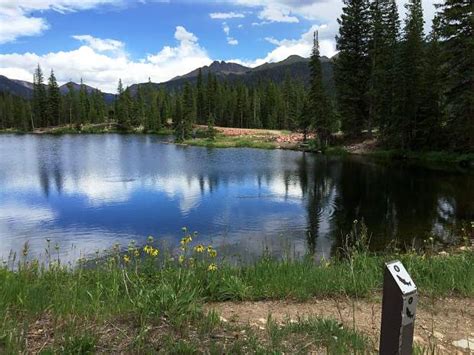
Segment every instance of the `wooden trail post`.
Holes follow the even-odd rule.
[[[412,354],[415,314],[416,316],[416,307],[418,300],[418,295],[416,286],[401,262],[397,260],[385,263],[382,309],[382,318],[379,353],[382,355],[390,354],[405,355]]]

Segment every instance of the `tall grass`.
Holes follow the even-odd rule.
[[[201,307],[206,301],[284,299],[304,300],[313,297],[341,296],[366,297],[382,289],[383,263],[396,258],[401,260],[411,274],[421,294],[441,296],[452,295],[474,297],[474,253],[468,249],[451,254],[430,252],[382,255],[370,254],[366,248],[366,230],[354,228],[346,240],[346,246],[341,257],[317,263],[310,257],[297,260],[278,260],[265,256],[251,264],[232,266],[222,261],[213,247],[200,244],[197,236],[185,230],[177,255],[157,249],[151,237],[145,246],[129,245],[125,254],[117,247],[102,257],[92,261],[80,261],[76,267],[64,266],[49,252],[50,258],[43,263],[28,259],[28,246],[24,248],[15,264],[7,262],[0,270],[0,352],[16,352],[26,350],[28,329],[44,317],[61,337],[56,347],[88,348],[94,345],[94,330],[77,339],[72,329],[79,329],[86,323],[99,325],[110,319],[128,319],[137,329],[134,342],[140,348],[151,324],[165,324],[173,329],[186,329],[192,323],[208,335],[216,324],[215,315],[205,316]],[[337,345],[326,342],[321,326],[331,334],[339,331],[329,323],[323,326],[319,322],[289,326],[276,330],[275,337],[287,336],[297,329],[306,329],[308,334],[318,333],[321,346],[331,349]],[[359,337],[345,333],[350,349],[359,349]],[[190,345],[169,342],[169,346],[177,347]],[[252,340],[250,336],[241,346],[246,348]]]

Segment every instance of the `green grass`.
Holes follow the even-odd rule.
[[[269,141],[263,141],[259,138],[248,136],[230,137],[232,136],[217,135],[213,140],[205,138],[200,138],[190,139],[183,142],[183,143],[188,145],[204,147],[213,148],[247,148],[270,149],[274,149],[278,146],[275,142]]]
[[[474,253],[468,249],[440,255],[430,248],[418,253],[377,255],[365,251],[363,227],[356,243],[345,249],[345,256],[317,263],[310,257],[298,260],[277,260],[265,256],[251,264],[232,266],[219,258],[212,246],[201,246],[196,235],[185,232],[178,255],[158,250],[151,237],[143,248],[131,243],[125,253],[117,247],[104,255],[92,260],[81,260],[76,267],[65,266],[52,256],[51,245],[46,247],[48,257],[43,264],[28,258],[28,245],[23,249],[19,260],[7,260],[0,269],[0,353],[18,353],[35,346],[43,346],[44,353],[86,353],[106,348],[106,352],[155,352],[158,348],[165,352],[191,353],[196,352],[222,353],[275,352],[307,352],[307,346],[314,350],[325,349],[330,353],[364,353],[370,346],[366,338],[355,332],[340,328],[335,321],[320,319],[300,319],[297,323],[277,324],[270,320],[264,333],[221,322],[216,312],[204,313],[203,305],[209,301],[306,300],[316,297],[371,297],[382,290],[383,268],[384,262],[399,258],[412,276],[422,296],[451,296],[474,297]],[[235,338],[236,333],[246,335]]]

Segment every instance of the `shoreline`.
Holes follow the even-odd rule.
[[[0,352],[13,353],[29,351],[41,351],[77,353],[92,352],[182,352],[253,353],[270,349],[275,352],[328,351],[332,353],[376,353],[380,321],[383,263],[394,258],[401,260],[412,276],[419,290],[420,300],[416,326],[415,348],[423,353],[426,349],[463,350],[453,344],[470,336],[474,329],[471,307],[474,301],[474,255],[472,247],[461,247],[448,253],[429,250],[419,253],[373,255],[362,250],[355,250],[345,258],[317,264],[311,261],[275,260],[264,258],[252,265],[231,267],[196,248],[195,241],[187,242],[188,234],[184,239],[183,261],[166,261],[167,255],[163,250],[155,255],[152,241],[145,247],[133,247],[128,251],[129,259],[120,254],[113,254],[97,267],[72,269],[55,261],[45,268],[32,261],[26,263],[19,260],[21,267],[15,272],[0,266],[0,285],[10,285],[0,289],[0,317],[5,320],[0,324]]]
[[[214,139],[199,137],[186,140],[180,143],[170,142],[176,144],[209,148],[250,148],[271,150],[276,149],[299,151],[332,156],[341,155],[339,156],[350,155],[367,157],[388,162],[399,162],[416,163],[422,165],[443,165],[468,169],[474,169],[474,153],[460,153],[445,151],[416,151],[392,149],[385,149],[377,147],[373,139],[364,141],[354,144],[345,144],[328,147],[325,153],[318,149],[311,142],[307,143],[285,141],[285,137],[291,137],[293,133],[284,131],[257,129],[241,129],[249,132],[256,131],[259,135],[246,134],[230,136],[220,132]],[[80,131],[74,127],[54,127],[27,132],[15,130],[0,130],[0,134],[29,134],[40,135],[87,134],[110,134],[139,135],[146,134],[162,136],[169,136],[173,134],[173,130],[168,128],[150,132],[144,132],[138,129],[132,130],[125,130],[108,127],[104,128],[104,124],[84,126]],[[217,126],[218,131],[226,128]],[[279,137],[283,137],[282,141],[278,141]]]

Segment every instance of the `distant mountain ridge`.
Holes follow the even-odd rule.
[[[267,80],[271,80],[278,84],[282,82],[288,77],[294,80],[300,80],[309,85],[310,78],[309,59],[296,55],[292,55],[280,62],[265,63],[259,66],[252,68],[236,63],[221,61],[215,61],[209,65],[194,70],[186,74],[175,77],[168,81],[160,83],[152,83],[153,86],[173,90],[179,89],[188,81],[192,83],[196,82],[200,70],[205,78],[210,72],[219,79],[225,79],[231,82],[241,82],[248,85],[255,85],[259,82]],[[0,92],[8,92],[28,99],[32,97],[33,91],[33,84],[25,81],[10,79],[5,76],[0,75]],[[323,76],[323,81],[330,95],[334,95],[333,58],[321,57]],[[109,93],[103,93],[105,100],[109,103],[114,101],[116,95]],[[147,85],[147,83],[138,83],[128,87],[133,95],[136,91],[138,85]],[[60,86],[60,92],[64,95],[68,92],[67,83]],[[71,82],[75,90],[79,90],[81,85]],[[90,86],[86,85],[88,93],[96,90]]]
[[[151,83],[157,88],[161,87],[171,90],[178,90],[188,81],[195,84],[199,73],[200,68],[204,77],[210,72],[215,75],[219,79],[224,79],[233,82],[241,82],[248,85],[255,85],[259,82],[267,80],[271,80],[278,84],[283,82],[288,76],[293,80],[300,80],[309,85],[310,76],[309,59],[296,55],[292,55],[280,62],[266,63],[254,68],[247,67],[236,63],[231,63],[215,61],[211,65],[198,68],[186,74],[174,78],[166,82],[160,83]],[[333,59],[325,57],[321,57],[323,76],[323,81],[330,95],[334,97],[335,89],[333,71]],[[133,95],[135,93],[138,85],[145,85],[148,83],[132,84],[130,88]]]
[[[27,99],[31,99],[33,95],[33,83],[25,81],[13,79],[9,79],[7,76],[0,75],[0,92],[7,92]],[[71,83],[75,91],[79,91],[81,85],[73,82],[69,82],[64,84],[59,87],[60,93],[65,96],[69,91],[68,84]],[[106,102],[113,102],[115,95],[110,93],[102,93]],[[86,90],[90,95],[96,89],[90,86],[86,85],[85,84]],[[47,85],[44,86],[47,88]]]

